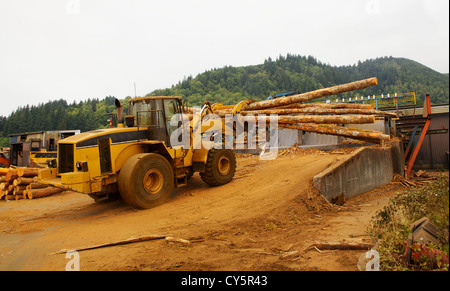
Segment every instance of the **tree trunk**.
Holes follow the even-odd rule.
[[[38,176],[38,171],[41,169],[39,168],[18,168],[17,171],[17,175],[20,177],[33,177]]]
[[[331,115],[315,116],[317,115],[301,115],[297,116],[277,116],[278,123],[286,123],[290,124],[303,123],[331,124],[357,124],[374,123],[376,118],[372,115],[353,115],[349,116]]]
[[[273,108],[274,109],[281,109],[298,108],[302,108],[317,107],[329,109],[374,109],[374,106],[370,104],[348,103],[309,103],[305,104],[299,103],[295,103],[287,105]]]
[[[23,191],[26,190],[27,186],[15,186],[13,192],[14,195],[23,195]]]
[[[32,183],[27,186],[27,190],[38,189],[46,188],[50,186],[47,184],[45,184],[37,182],[34,182]]]
[[[6,182],[11,182],[15,179],[18,178],[17,171],[17,169],[9,169],[9,170],[6,174],[5,176]]]
[[[26,185],[30,184],[34,182],[34,178],[28,178],[22,177],[18,177],[18,178],[14,180],[13,185],[16,186],[22,185]]]
[[[56,194],[63,192],[63,190],[59,188],[53,187],[49,187],[47,188],[31,190],[25,190],[27,195],[28,199],[32,199],[44,197]]]
[[[348,108],[338,109],[334,109],[319,107],[308,107],[304,108],[291,108],[281,109],[277,108],[269,109],[258,110],[248,111],[242,111],[239,113],[243,115],[274,114],[282,115],[295,114],[322,114],[343,115],[348,114],[371,115],[383,115],[396,116],[396,114],[372,109],[358,109]],[[220,116],[225,116],[225,114],[231,114],[231,110],[218,110],[214,113],[216,113]]]
[[[391,136],[380,133],[382,132],[348,128],[334,125],[318,124],[294,124],[290,125],[286,124],[279,124],[279,128],[284,128],[301,130],[309,132],[339,136],[376,143],[379,143],[383,140],[389,140]]]
[[[277,106],[281,106],[288,105],[294,103],[304,102],[319,98],[338,94],[351,91],[363,89],[368,87],[373,86],[378,84],[377,78],[372,78],[331,87],[317,90],[310,92],[275,99],[256,102],[251,103],[243,106],[242,110],[257,110],[267,108],[272,108]]]
[[[9,168],[0,168],[0,176],[4,176],[9,172]]]

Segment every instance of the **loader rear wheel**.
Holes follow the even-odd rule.
[[[207,161],[205,167],[205,172],[200,174],[203,181],[207,184],[211,186],[217,186],[222,185],[228,183],[233,179],[235,172],[236,165],[236,161],[235,156],[233,151],[226,149],[211,149],[208,153]]]
[[[121,169],[118,179],[119,190],[122,197],[125,202],[133,206],[141,208],[150,208],[163,203],[169,198],[174,188],[173,170],[169,162],[161,155],[150,153],[152,154],[140,154],[133,156],[126,161]]]

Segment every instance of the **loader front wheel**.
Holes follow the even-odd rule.
[[[150,208],[163,203],[169,198],[174,188],[173,170],[169,162],[162,155],[152,154],[140,154],[133,156],[126,161],[121,169],[118,179],[119,190],[122,197],[125,202],[133,206],[141,208]]]
[[[217,186],[222,185],[228,183],[233,179],[235,172],[236,165],[236,161],[235,156],[233,151],[226,149],[211,149],[208,153],[207,161],[205,167],[205,172],[200,174],[203,181],[207,184],[211,186]]]

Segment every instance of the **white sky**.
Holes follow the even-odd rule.
[[[449,73],[449,0],[322,0],[307,1],[295,0],[157,0],[0,0],[0,115],[7,116],[20,106],[32,105],[62,98],[70,102],[97,98],[101,99],[108,95],[123,98],[129,95],[134,96],[134,82],[136,82],[138,97],[154,90],[169,87],[189,75],[195,76],[207,70],[227,65],[240,66],[262,64],[265,58],[288,54],[312,55],[322,62],[337,66],[354,64],[359,60],[388,56],[410,58],[442,73]]]

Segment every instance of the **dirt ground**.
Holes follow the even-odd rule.
[[[127,205],[120,199],[96,203],[86,195],[68,191],[57,195],[34,200],[0,201],[0,270],[65,270],[68,260],[65,254],[52,254],[64,249],[68,250],[146,235],[160,235],[189,240],[189,244],[173,242],[163,239],[109,247],[80,251],[80,270],[155,270],[212,271],[357,270],[357,260],[365,251],[320,251],[307,247],[316,242],[368,242],[367,227],[371,218],[377,210],[382,209],[401,187],[398,183],[393,183],[347,200],[343,206],[332,205],[325,201],[312,186],[312,179],[316,174],[349,155],[351,150],[337,150],[329,152],[314,150],[286,151],[275,160],[263,161],[257,156],[239,155],[236,176],[231,183],[218,187],[207,187],[195,173],[188,186],[177,189],[166,204],[146,210],[137,209]]]

